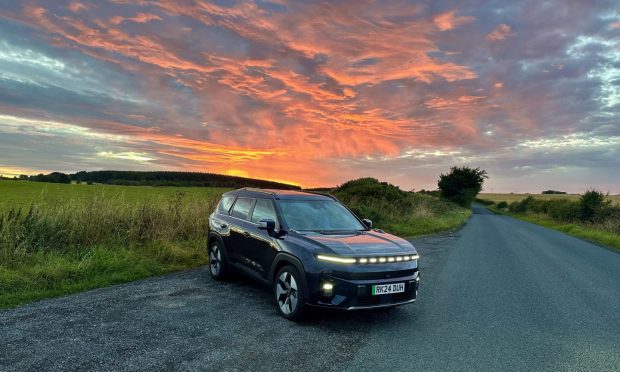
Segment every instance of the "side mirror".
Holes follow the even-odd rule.
[[[368,229],[372,229],[372,221],[368,219],[363,219],[362,221],[364,224]]]
[[[274,220],[268,219],[264,219],[259,221],[258,222],[258,228],[261,229],[269,231],[271,231],[275,230],[276,226],[276,224]]]

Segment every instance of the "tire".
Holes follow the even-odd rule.
[[[307,309],[306,301],[307,295],[305,292],[301,276],[298,271],[294,266],[288,265],[279,270],[274,280],[273,289],[276,307],[281,316],[287,319],[296,321],[301,319],[305,316]]]
[[[226,252],[219,240],[215,240],[209,247],[208,251],[209,253],[209,265],[210,271],[212,278],[218,281],[224,280],[228,278],[231,270],[231,268],[228,263],[228,260]]]

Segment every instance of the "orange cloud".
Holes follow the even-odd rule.
[[[118,25],[125,21],[139,23],[146,23],[153,20],[163,20],[159,16],[155,14],[143,13],[138,13],[133,17],[127,17],[117,16],[110,18],[109,22],[113,25]]]
[[[456,16],[456,11],[452,10],[438,15],[433,18],[434,23],[440,31],[445,31],[453,29],[461,25],[466,23],[473,22],[476,18],[469,16]]]
[[[491,32],[487,35],[487,39],[491,41],[495,41],[495,42],[504,40],[508,37],[514,35],[512,31],[512,27],[506,24],[500,24]]]

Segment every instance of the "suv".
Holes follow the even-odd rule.
[[[361,220],[331,195],[292,191],[245,188],[223,194],[215,212],[210,215],[209,252],[211,276],[217,280],[222,280],[236,269],[272,287],[279,314],[286,318],[295,320],[301,318],[309,306],[349,310],[395,306],[415,302],[419,282],[418,255],[414,247],[407,241],[373,228],[371,220]]]

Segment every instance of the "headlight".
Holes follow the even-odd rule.
[[[419,259],[419,255],[406,255],[390,256],[368,257],[362,257],[358,258],[338,256],[320,254],[316,256],[318,260],[346,264],[352,264],[356,263],[360,264],[391,263],[407,261],[415,261]]]
[[[317,258],[320,260],[338,263],[347,263],[351,264],[356,262],[356,259],[354,258],[341,257],[324,255],[317,255]]]

